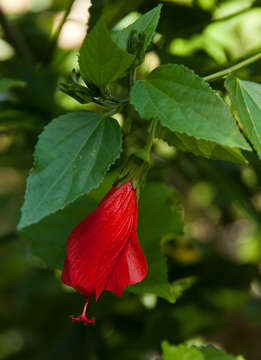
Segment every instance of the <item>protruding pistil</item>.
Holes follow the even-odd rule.
[[[87,297],[84,306],[83,311],[81,315],[77,317],[72,316],[68,316],[72,319],[73,322],[84,322],[82,323],[86,326],[88,324],[95,324],[95,318],[93,317],[92,319],[88,319],[86,315],[87,307],[90,300],[90,297]]]

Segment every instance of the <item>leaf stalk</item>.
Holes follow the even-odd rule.
[[[249,65],[261,59],[261,52],[260,52],[257,54],[252,56],[247,59],[240,62],[234,65],[222,70],[215,73],[209,75],[203,78],[204,80],[208,82],[221,78],[228,76],[231,73]]]

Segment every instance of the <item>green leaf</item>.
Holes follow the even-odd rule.
[[[71,204],[61,211],[59,211],[43,219],[38,223],[30,226],[22,230],[21,235],[27,240],[29,240],[31,253],[45,261],[48,266],[54,269],[63,267],[63,263],[66,253],[67,238],[75,226],[92,211],[96,208],[97,203],[94,199],[84,196]]]
[[[93,113],[85,111],[66,114],[57,118],[47,125],[39,137],[39,140],[36,146],[34,156],[35,162],[28,179],[24,203],[22,209],[22,216],[18,228],[19,230],[39,221],[43,218],[61,209],[81,196],[89,192],[100,184],[109,168],[119,156],[121,151],[121,130],[116,120],[109,118],[103,118],[100,113]]]
[[[131,102],[138,111],[141,117],[148,119],[154,117],[158,118],[164,126],[168,127],[172,131],[183,133],[196,138],[215,142],[232,148],[237,147],[244,149],[251,149],[241,134],[232,115],[227,104],[211,89],[209,85],[205,82],[191,70],[181,65],[167,64],[157,68],[143,81],[140,80],[135,83],[131,93]]]
[[[104,86],[122,76],[127,69],[128,69],[133,62],[135,57],[120,48],[112,39],[110,34],[103,21],[104,20],[100,20],[90,33],[86,37],[80,50],[79,63],[81,75],[87,81],[100,87]]]
[[[204,346],[200,347],[200,350],[201,352],[204,356],[206,360],[244,360],[244,359],[241,355],[237,356],[232,355],[228,354],[223,350],[222,349],[218,349],[211,345],[207,345],[209,346]]]
[[[192,276],[190,277],[181,278],[175,281],[171,284],[172,290],[173,295],[174,293],[175,299],[177,299],[183,295],[184,291],[188,289],[196,282],[197,278]]]
[[[190,136],[176,132],[172,132],[165,127],[160,126],[156,135],[166,141],[169,145],[173,146],[180,150],[184,152],[190,152],[197,156],[201,156],[209,159],[220,160],[228,161],[240,164],[248,164],[247,160],[238,148],[232,148],[218,144],[214,142],[205,140],[200,140]]]
[[[145,187],[141,194],[141,198],[139,204],[138,215],[138,237],[148,263],[148,273],[145,279],[140,283],[130,286],[129,290],[137,294],[151,293],[161,297],[172,303],[176,301],[175,291],[169,283],[168,279],[166,257],[160,253],[160,242],[163,235],[172,234],[176,236],[183,234],[183,223],[181,219],[180,211],[177,205],[177,192],[171,187],[164,183],[148,183]]]
[[[162,347],[163,355],[162,360],[244,360],[243,356],[235,356],[227,354],[224,350],[218,349],[211,345],[198,347],[184,344],[179,345],[175,346],[173,345],[169,345],[167,341],[162,341]]]
[[[144,54],[146,50],[152,39],[152,37],[155,31],[159,21],[162,4],[159,4],[158,6],[141,16],[133,23],[126,28],[113,34],[113,38],[118,45],[124,50],[127,50],[129,38],[133,30],[136,30],[138,34],[144,34],[145,36],[144,42],[143,44],[142,51]]]
[[[27,84],[23,81],[15,79],[0,77],[0,93],[9,89],[9,88],[16,87],[25,87],[26,85]]]
[[[130,1],[122,0],[96,0],[92,1],[92,5],[89,10],[90,16],[88,23],[88,28],[92,29],[100,17],[103,17],[104,20],[109,29],[112,27],[119,21],[124,17],[133,11],[137,10],[143,0],[134,0]]]
[[[194,347],[183,345],[173,346],[168,344],[168,342],[164,341],[162,343],[162,349],[163,353],[162,360],[206,360],[204,356],[200,351],[200,350]]]
[[[43,219],[37,223],[27,227],[21,231],[22,236],[30,243],[30,252],[34,255],[44,260],[47,265],[53,269],[62,269],[64,259],[66,255],[66,246],[68,236],[76,225],[94,210],[106,194],[111,188],[116,179],[119,174],[117,170],[109,172],[98,188],[91,191],[87,196],[83,196],[72,203],[63,209]]]
[[[242,126],[243,130],[253,145],[259,156],[261,158],[261,93],[261,85],[250,81],[242,80],[230,75],[225,82],[225,86],[227,89],[233,105],[237,112],[240,119],[240,123]]]

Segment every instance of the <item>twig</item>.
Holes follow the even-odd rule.
[[[49,62],[52,58],[53,53],[56,48],[58,39],[62,30],[63,27],[71,11],[74,1],[75,0],[70,0],[69,4],[64,13],[63,17],[58,26],[56,30],[53,35],[48,53],[49,57]]]
[[[238,63],[223,70],[217,72],[213,74],[207,76],[203,78],[206,81],[212,81],[226,76],[233,72],[238,70],[251,64],[261,59],[261,52],[251,57]]]

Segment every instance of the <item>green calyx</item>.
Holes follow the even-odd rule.
[[[80,74],[73,70],[71,74],[64,79],[59,85],[61,91],[66,94],[73,98],[82,104],[86,104],[92,102],[97,104],[103,107],[104,109],[113,113],[118,112],[126,103],[127,99],[119,99],[111,95],[106,87],[99,87],[92,83],[88,82],[81,78]]]
[[[132,154],[132,155],[123,166],[123,169],[119,177],[117,182],[119,186],[128,181],[132,181],[133,186],[137,193],[138,198],[140,190],[144,185],[146,180],[147,174],[150,168],[151,164],[150,155],[154,137],[155,137],[156,130],[158,123],[158,119],[154,118],[151,123],[149,137],[145,148],[139,150]]]
[[[140,189],[144,186],[147,174],[150,167],[150,163],[143,161],[137,157],[136,157],[134,153],[128,160],[126,164],[123,168],[123,170],[117,180],[117,186],[120,186],[125,183],[129,181],[131,181],[134,189],[136,190],[137,198],[139,198]]]
[[[138,31],[136,30],[132,30],[132,32],[131,32],[128,40],[127,49],[128,52],[135,55],[136,56],[133,67],[134,66],[135,67],[139,65],[143,62],[145,55],[145,53],[143,47],[144,47],[145,35],[144,33],[138,33]]]

